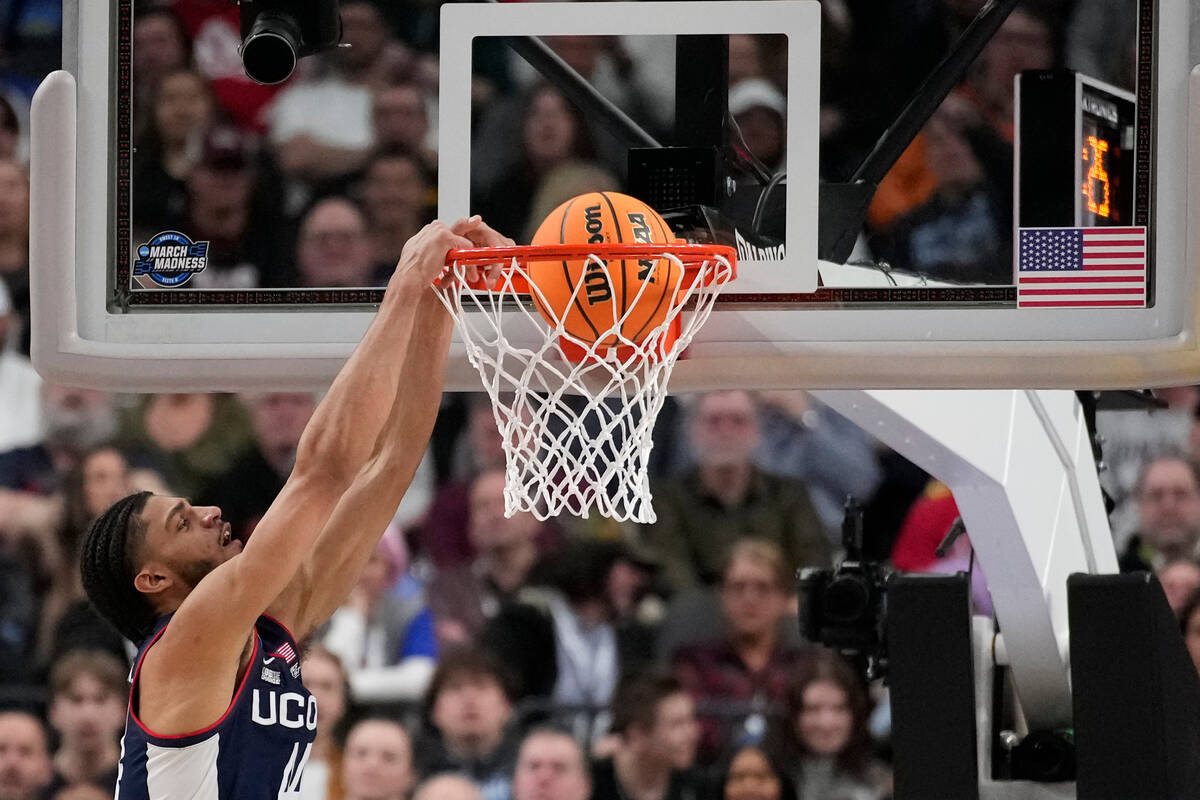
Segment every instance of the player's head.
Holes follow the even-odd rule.
[[[241,551],[241,543],[232,537],[229,524],[222,520],[220,508],[194,506],[186,500],[140,492],[117,501],[93,522],[85,538],[81,560],[82,579],[87,594],[100,613],[125,636],[136,642],[148,635],[157,617],[175,609],[206,574]]]

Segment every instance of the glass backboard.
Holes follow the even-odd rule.
[[[1200,379],[1196,318],[1196,122],[1188,117],[1200,91],[1190,14],[1184,4],[1132,2],[1089,40],[1087,26],[1015,2],[971,5],[950,32],[887,14],[855,28],[816,0],[608,3],[454,3],[414,23],[343,0],[345,48],[303,60],[296,76],[279,87],[258,87],[239,73],[237,7],[217,0],[175,2],[169,15],[126,0],[66,1],[66,69],[49,77],[35,100],[33,162],[34,359],[40,370],[60,381],[141,390],[319,386],[328,382],[365,328],[404,236],[426,219],[482,212],[521,242],[557,201],[598,187],[635,194],[659,209],[678,236],[738,246],[739,275],[675,372],[676,391],[722,386],[888,387],[1021,386],[1078,388],[1159,385]],[[168,70],[150,33],[175,25],[191,43],[190,68]],[[449,385],[470,390],[477,379],[456,344]],[[849,58],[863,38],[879,44],[869,65]]]

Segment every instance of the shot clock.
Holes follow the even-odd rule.
[[[1018,227],[1113,227],[1134,225],[1134,193],[1136,95],[1071,71],[1025,71],[1018,76],[1015,128],[1015,219]]]

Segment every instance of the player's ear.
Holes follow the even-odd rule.
[[[140,593],[151,595],[157,594],[167,589],[173,584],[173,580],[165,571],[158,568],[153,564],[147,564],[134,578],[135,587]]]

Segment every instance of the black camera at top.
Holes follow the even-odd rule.
[[[255,82],[268,85],[281,83],[291,76],[299,59],[337,46],[341,37],[341,23],[338,0],[240,0],[239,5],[242,42],[240,52],[245,72]]]

